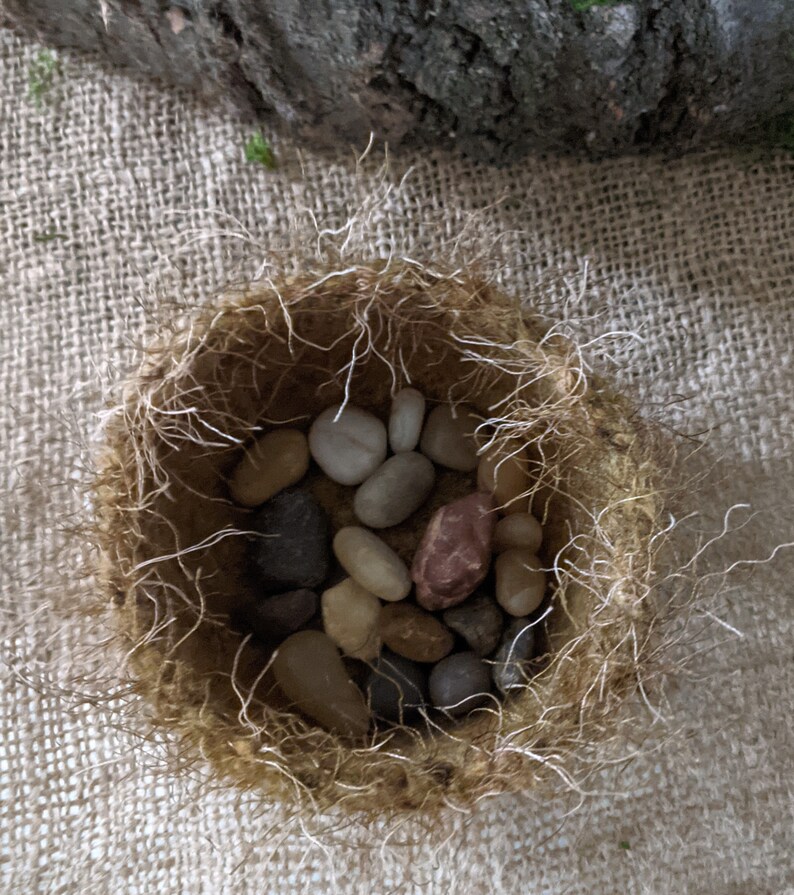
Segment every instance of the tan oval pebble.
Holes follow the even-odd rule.
[[[536,553],[542,543],[542,529],[540,524],[531,513],[515,513],[498,521],[494,530],[493,547],[496,552],[500,553],[511,548],[523,548],[526,553]]]
[[[546,576],[538,558],[522,549],[511,548],[497,556],[495,565],[496,575],[496,599],[505,611],[516,617],[526,616],[539,607],[545,594]]]
[[[407,567],[397,554],[383,541],[376,535],[366,529],[355,526],[341,528],[334,537],[333,548],[335,555],[347,573],[363,587],[371,593],[384,600],[393,601],[404,599],[411,590],[411,578]]]
[[[309,464],[309,450],[307,438],[302,432],[294,429],[277,429],[262,436],[253,443],[234,471],[230,485],[231,495],[236,502],[245,506],[256,506],[263,503],[285,488],[296,483],[306,474]]]
[[[374,415],[358,407],[348,405],[340,412],[340,405],[333,405],[318,415],[309,431],[309,446],[313,458],[330,479],[344,485],[358,485],[370,476],[385,460],[387,452],[387,434],[385,425]]]
[[[404,388],[395,395],[392,402],[388,426],[389,443],[394,453],[399,453],[414,450],[418,444],[424,419],[426,399],[418,390],[411,388]]]
[[[412,451],[398,454],[387,459],[357,490],[353,505],[356,516],[367,526],[378,529],[394,526],[404,521],[424,503],[431,491],[435,482],[435,468],[429,459],[421,454]]]
[[[417,662],[437,662],[450,653],[454,645],[454,637],[451,631],[436,618],[429,613],[410,603],[400,602],[383,606],[380,613],[379,630],[383,642],[397,654]]]
[[[438,464],[459,471],[472,471],[477,465],[477,443],[475,437],[475,431],[480,422],[471,409],[464,405],[460,405],[455,408],[449,405],[439,405],[432,410],[425,425],[420,442],[422,453]]]
[[[326,590],[321,597],[322,618],[325,632],[348,656],[365,660],[374,659],[380,651],[380,640],[378,632],[381,604],[376,597],[351,578],[347,578],[333,587]]]
[[[295,707],[330,731],[349,736],[361,736],[367,732],[370,722],[370,713],[362,694],[349,678],[337,649],[331,639],[321,631],[305,630],[296,633],[287,638],[276,651],[272,666],[273,673],[280,688]]]
[[[497,508],[506,514],[526,512],[527,498],[521,496],[526,494],[529,484],[526,453],[520,443],[508,442],[491,448],[481,456],[478,467],[478,489],[494,494]]]

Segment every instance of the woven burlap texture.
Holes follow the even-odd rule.
[[[38,104],[29,95],[29,66],[39,49],[0,31],[0,566],[2,655],[0,709],[0,890],[11,893],[272,893],[381,892],[694,893],[760,895],[794,891],[791,856],[794,689],[792,626],[792,551],[775,547],[794,540],[794,160],[713,153],[679,160],[631,159],[598,164],[569,160],[535,160],[498,172],[433,152],[400,159],[384,179],[374,155],[357,169],[352,151],[322,159],[277,140],[278,171],[246,163],[242,147],[251,130],[233,116],[200,108],[190,98],[127,79],[86,62],[62,57],[51,88]],[[256,797],[162,771],[164,740],[142,743],[135,735],[136,706],[120,691],[103,696],[90,667],[82,690],[74,678],[105,632],[57,610],[87,587],[65,530],[84,506],[80,488],[108,389],[128,367],[159,291],[200,301],[232,277],[253,273],[272,245],[288,243],[297,219],[336,229],[371,193],[382,196],[367,216],[364,240],[372,253],[432,257],[472,223],[483,246],[496,239],[506,260],[503,285],[518,293],[538,284],[589,333],[610,345],[622,382],[674,428],[707,435],[708,450],[724,458],[722,485],[703,496],[704,531],[726,528],[736,530],[713,546],[715,567],[774,557],[731,579],[711,608],[703,607],[684,649],[697,656],[660,705],[656,750],[646,743],[635,759],[603,774],[579,809],[564,819],[571,803],[542,804],[528,796],[495,798],[470,816],[450,816],[432,836],[397,829],[385,845],[376,831],[327,827],[315,836]]]

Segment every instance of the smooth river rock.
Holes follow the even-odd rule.
[[[475,593],[460,605],[445,611],[443,615],[444,624],[464,638],[471,650],[483,658],[493,652],[499,644],[504,622],[504,615],[492,596],[484,593]]]
[[[272,666],[276,681],[287,698],[302,712],[330,731],[348,736],[359,737],[367,732],[370,722],[370,713],[362,694],[349,678],[337,649],[329,637],[321,631],[303,630],[288,637],[277,650]]]
[[[387,452],[387,434],[385,425],[371,413],[351,405],[347,405],[336,420],[340,405],[333,405],[318,415],[310,429],[308,442],[312,456],[326,475],[334,481],[344,485],[358,485],[366,479],[384,462]]]
[[[376,535],[366,529],[355,526],[348,526],[339,530],[333,539],[333,550],[339,562],[348,574],[369,592],[386,601],[395,601],[404,599],[411,590],[411,577],[405,564],[395,552]]]
[[[351,578],[348,578],[323,592],[321,599],[323,625],[326,633],[348,656],[364,660],[374,659],[378,655],[380,648],[380,638],[378,633],[381,605],[376,597]]]
[[[424,396],[417,390],[413,388],[404,388],[395,395],[392,402],[388,426],[388,435],[391,448],[395,454],[407,451],[413,451],[418,444],[424,420],[426,402]]]
[[[494,494],[497,508],[506,514],[526,512],[528,499],[526,495],[529,486],[528,465],[526,453],[521,443],[509,441],[490,448],[480,457],[477,480],[479,489]]]
[[[253,443],[235,469],[230,484],[230,490],[233,498],[238,504],[251,507],[261,504],[285,488],[296,483],[306,474],[309,464],[309,450],[307,438],[302,432],[294,429],[278,429],[263,435]]]
[[[491,543],[496,517],[492,495],[480,491],[441,507],[431,518],[414,557],[411,573],[417,588],[417,601],[423,608],[433,611],[449,608],[461,602],[475,590],[487,574],[491,558]]]
[[[380,611],[379,628],[381,639],[394,652],[413,661],[426,663],[437,662],[452,651],[454,644],[454,636],[451,631],[435,617],[412,603],[400,602],[384,605]]]
[[[524,549],[512,548],[498,555],[495,563],[496,579],[496,599],[500,606],[509,614],[518,617],[529,615],[541,604],[545,593],[546,583],[546,575],[537,556],[527,553]]]
[[[527,681],[527,663],[532,657],[534,653],[535,637],[535,630],[527,618],[515,618],[505,631],[500,646],[494,657],[492,672],[495,684],[502,693],[524,686]]]
[[[497,522],[494,532],[493,547],[495,552],[502,552],[511,548],[521,548],[530,553],[536,553],[542,543],[542,527],[535,517],[527,512],[510,514]]]
[[[263,590],[275,593],[301,588],[313,589],[323,583],[328,574],[330,566],[330,524],[326,513],[309,493],[299,489],[290,489],[279,493],[264,504],[251,518],[250,527],[260,536],[252,536],[251,552],[258,574],[258,583]]]
[[[260,638],[269,642],[279,642],[291,634],[305,626],[318,611],[318,595],[313,591],[302,588],[252,601],[239,613],[244,625]]]
[[[420,665],[384,649],[379,657],[374,663],[365,688],[372,713],[376,716],[395,723],[401,723],[413,716],[427,704],[427,671]]]
[[[452,469],[465,472],[474,470],[477,465],[477,442],[475,436],[475,431],[481,420],[466,405],[460,405],[455,408],[449,405],[439,405],[432,410],[425,424],[420,443],[422,453],[438,464]]]
[[[431,491],[435,482],[435,468],[428,458],[416,452],[406,452],[394,455],[385,461],[357,490],[353,503],[355,515],[367,526],[378,529],[396,525],[404,521],[424,503]]]
[[[430,698],[434,706],[443,709],[452,715],[464,714],[491,701],[489,695],[491,688],[491,676],[487,665],[474,652],[463,652],[454,654],[440,661],[432,670],[429,681]]]

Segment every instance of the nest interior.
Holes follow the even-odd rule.
[[[608,739],[617,709],[637,688],[651,625],[649,594],[653,571],[653,544],[661,509],[651,436],[629,403],[585,370],[576,347],[494,288],[463,273],[431,273],[416,264],[379,262],[240,287],[215,305],[182,319],[150,347],[141,368],[127,380],[121,401],[109,419],[95,490],[99,575],[136,690],[149,702],[153,720],[177,733],[186,755],[209,761],[218,774],[279,800],[368,812],[470,804],[485,795],[573,777],[575,757],[587,745]],[[228,477],[252,437],[280,424],[306,429],[318,412],[344,399],[386,418],[391,394],[408,383],[423,391],[429,402],[466,402],[480,413],[487,442],[518,438],[526,445],[533,471],[531,508],[544,525],[543,561],[554,572],[551,608],[541,624],[546,660],[525,690],[455,723],[381,731],[358,744],[330,734],[289,710],[275,689],[264,653],[229,625],[229,617],[257,589],[245,559],[249,511],[235,506],[228,495]],[[461,492],[461,478],[441,474],[432,501],[407,523],[382,533],[398,553],[410,560],[429,513]],[[330,514],[334,528],[351,523],[353,490],[317,477],[309,484]]]

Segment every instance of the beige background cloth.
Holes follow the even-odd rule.
[[[353,151],[325,159],[277,140],[278,172],[245,163],[242,146],[251,130],[232,115],[199,107],[190,99],[66,57],[41,108],[29,99],[28,66],[38,49],[0,31],[0,635],[0,890],[9,893],[498,893],[709,893],[713,895],[769,895],[794,892],[792,856],[794,736],[793,550],[775,547],[794,538],[794,159],[711,153],[679,160],[652,158],[609,161],[535,160],[498,172],[437,152],[402,157],[384,177],[375,155],[356,170]],[[200,301],[233,276],[250,275],[314,216],[320,228],[337,228],[374,193],[355,237],[374,254],[442,255],[466,224],[483,247],[497,240],[506,261],[503,281],[518,294],[540,284],[559,312],[613,356],[624,384],[679,431],[708,432],[708,449],[724,457],[726,474],[718,490],[703,497],[704,532],[719,532],[729,506],[727,527],[737,531],[712,547],[714,568],[776,556],[728,579],[715,600],[700,611],[678,652],[693,655],[688,674],[672,682],[655,738],[632,759],[590,781],[591,793],[576,812],[526,796],[494,798],[469,816],[453,815],[429,831],[396,830],[381,848],[379,832],[345,826],[312,832],[254,796],[211,785],[199,774],[175,779],[162,769],[167,737],[145,743],[136,736],[139,706],[116,686],[111,671],[97,684],[95,643],[104,635],[97,625],[65,616],[58,608],[91,586],[77,577],[79,557],[63,530],[84,506],[81,489],[108,390],[131,362],[159,293]]]

